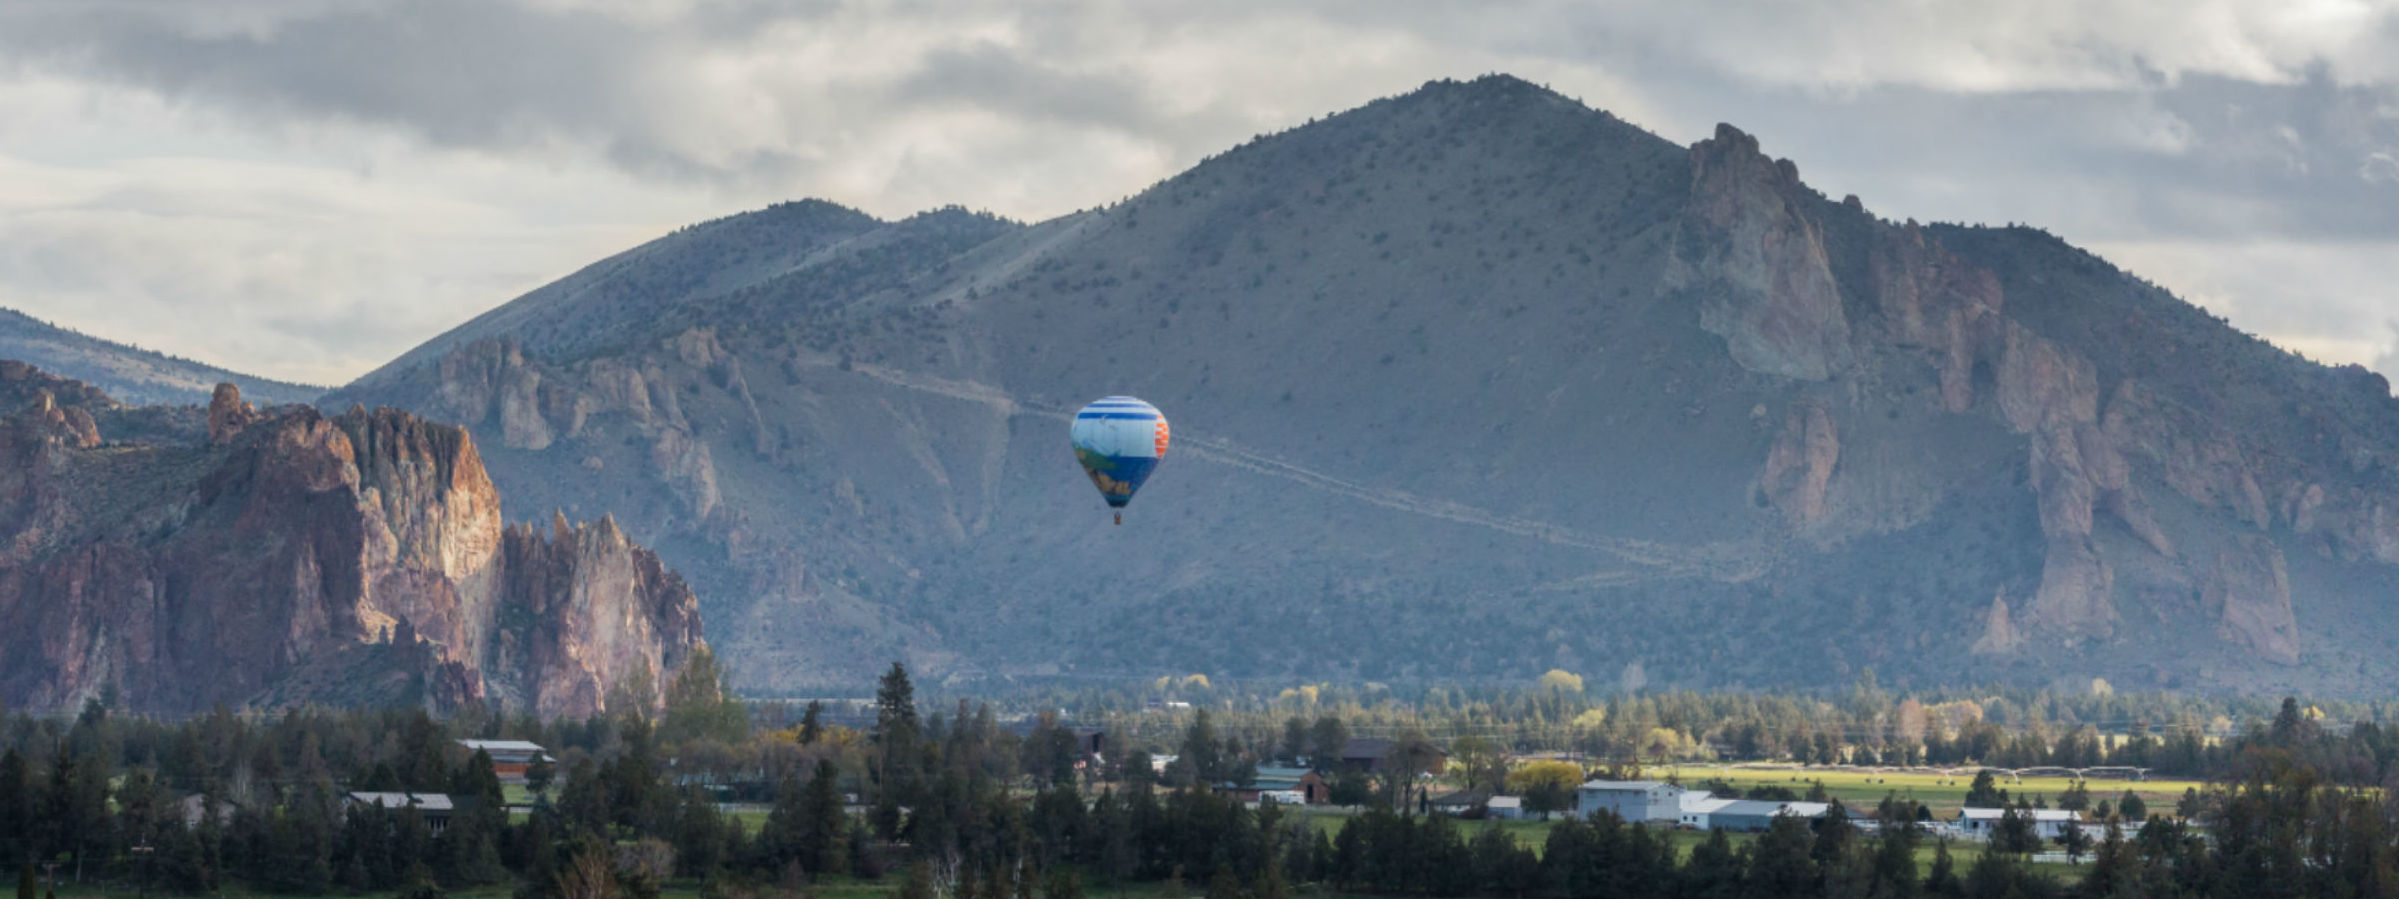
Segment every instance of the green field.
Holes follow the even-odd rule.
[[[1784,786],[1804,795],[1811,782],[1822,781],[1829,793],[1850,807],[1870,809],[1891,791],[1929,806],[1939,818],[1955,818],[1972,783],[1972,774],[1953,777],[1921,774],[1875,773],[1791,767],[1688,765],[1649,770],[1647,777],[1673,777],[1690,788],[1708,780],[1723,779],[1740,788],[1762,785]],[[2133,781],[2094,779],[2085,782],[2094,803],[2104,799],[2114,804],[2128,788],[2141,796],[2153,813],[2169,813],[2188,788],[2205,787],[2200,781],[2172,780]],[[2034,794],[2054,800],[2074,783],[2068,778],[1999,779],[1998,786],[2013,795]]]
[[[1519,844],[1538,852],[1542,850],[1555,821],[1514,820],[1492,822],[1459,820],[1458,825],[1468,840],[1494,822],[1516,839]],[[1313,827],[1329,834],[1337,831],[1344,821],[1356,813],[1344,809],[1317,807],[1303,811],[1304,819]],[[1976,842],[1960,840],[1951,842],[1952,860],[1960,874],[1982,854],[1982,845]],[[1708,838],[1707,833],[1693,830],[1673,829],[1665,832],[1679,855],[1687,857],[1692,849]],[[2035,864],[2034,868],[2066,882],[2078,881],[2082,873],[2079,866],[2064,864]],[[1916,850],[1920,871],[1930,873],[1935,854],[1934,845],[1929,838]],[[1736,847],[1753,842],[1758,835],[1747,833],[1734,833],[1727,835]],[[1832,790],[1832,785],[1828,780],[1827,789]]]

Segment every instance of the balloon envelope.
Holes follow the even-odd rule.
[[[1095,401],[1076,413],[1069,436],[1077,458],[1110,507],[1123,508],[1165,455],[1169,440],[1169,423],[1155,407],[1134,397],[1114,396]]]

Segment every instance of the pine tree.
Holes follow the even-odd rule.
[[[1964,887],[1956,871],[1953,857],[1949,849],[1949,840],[1943,839],[1937,842],[1933,864],[1924,881],[1924,894],[1935,899],[1958,899],[1964,895]]]
[[[2148,816],[2145,800],[2131,789],[2127,789],[2117,807],[2117,814],[2125,821],[2136,826],[2146,821]]]
[[[842,798],[838,790],[838,770],[830,758],[819,761],[814,774],[808,785],[802,814],[805,825],[797,857],[813,877],[820,872],[830,872],[837,861],[837,850],[844,823]]]
[[[897,894],[898,899],[936,899],[932,869],[929,861],[920,859],[911,865]]]
[[[813,745],[823,738],[824,730],[822,719],[824,708],[822,701],[812,700],[806,707],[799,728],[798,742],[804,746]]]

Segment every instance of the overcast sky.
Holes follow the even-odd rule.
[[[1121,198],[1242,140],[1441,78],[1514,72],[1687,144],[1730,120],[1831,195],[1854,193],[1887,218],[2039,224],[2313,359],[2371,364],[2399,378],[2399,1],[1829,0],[1743,4],[1658,0],[1619,2],[943,2],[527,0],[0,0],[0,303],[67,326],[263,375],[343,382],[455,323],[597,258],[685,224],[794,197],[823,197],[888,218],[952,202],[1032,221]]]

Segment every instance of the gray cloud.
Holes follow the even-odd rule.
[[[1208,3],[609,0],[0,0],[0,176],[0,300],[90,330],[273,374],[335,381],[451,323],[628,242],[706,216],[812,194],[892,216],[952,201],[1033,219],[1119,198],[1242,140],[1438,78],[1513,71],[1686,142],[1732,120],[1799,163],[1810,182],[1893,217],[2042,224],[2312,356],[2391,365],[2399,235],[2399,5],[2298,8],[2271,0],[2234,0],[2187,13],[2140,0],[2043,0],[1984,7],[1849,0],[1802,4],[1505,0],[1469,5],[1361,0]],[[276,265],[248,266],[281,247],[309,248]]]

